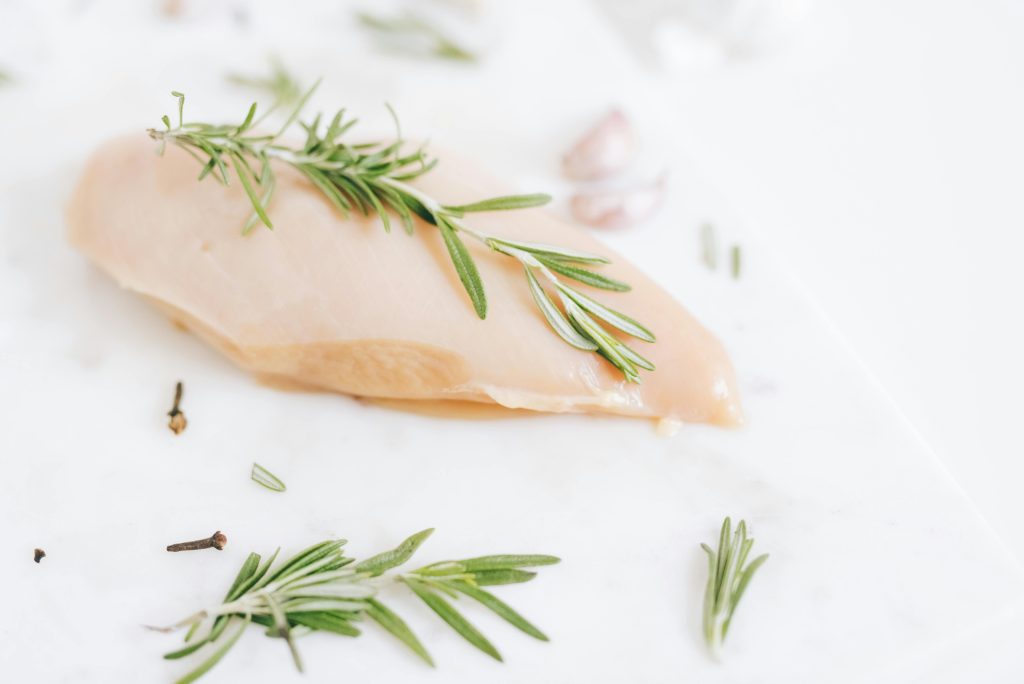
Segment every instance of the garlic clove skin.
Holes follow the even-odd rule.
[[[570,199],[570,206],[573,217],[578,221],[587,225],[598,228],[612,229],[629,227],[647,220],[657,212],[663,204],[666,192],[664,176],[650,183],[625,189],[597,190],[578,193]]]
[[[624,169],[632,160],[635,154],[635,137],[629,120],[620,109],[612,109],[608,114],[585,134],[564,156],[562,162],[564,175],[573,180],[596,180],[605,178]]]

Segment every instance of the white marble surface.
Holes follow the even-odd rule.
[[[419,605],[395,592],[394,601],[434,654],[440,667],[430,672],[372,627],[358,641],[316,636],[302,642],[312,682],[373,676],[382,681],[675,682],[903,681],[926,673],[957,644],[997,627],[1007,609],[1024,598],[1024,574],[950,477],[771,255],[769,248],[704,181],[673,128],[675,116],[655,83],[638,73],[604,26],[574,2],[547,9],[541,24],[526,20],[533,2],[497,10],[502,37],[480,71],[436,68],[374,57],[345,25],[346,12],[329,2],[303,16],[267,7],[243,34],[224,22],[160,32],[143,10],[98,2],[72,19],[54,9],[26,8],[23,19],[44,37],[29,63],[36,77],[0,93],[5,148],[16,162],[0,170],[0,409],[0,453],[8,484],[0,500],[0,566],[12,593],[0,632],[0,658],[9,673],[42,681],[168,681],[186,667],[159,659],[176,641],[141,630],[141,623],[167,622],[217,599],[247,552],[296,547],[330,535],[346,536],[355,554],[371,553],[426,525],[439,530],[420,554],[424,562],[469,553],[510,550],[559,553],[565,560],[531,584],[505,588],[504,595],[553,637],[540,645],[475,612],[508,661],[500,666],[472,651]],[[554,164],[566,134],[610,102],[624,102],[644,130],[649,165],[671,167],[672,199],[658,221],[608,240],[647,269],[724,338],[741,376],[751,422],[738,432],[689,427],[673,439],[658,438],[647,423],[572,417],[456,422],[395,412],[333,396],[284,393],[261,387],[86,264],[62,240],[61,205],[83,155],[109,133],[149,124],[170,106],[167,89],[184,88],[201,111],[226,117],[245,107],[246,95],[221,86],[222,71],[263,55],[269,41],[303,76],[325,75],[319,106],[351,103],[383,127],[378,102],[393,101],[409,130],[495,160],[521,189],[560,187]],[[750,519],[759,548],[772,553],[735,622],[724,663],[711,662],[700,645],[698,612],[705,568],[697,543],[712,539],[724,514]],[[270,681],[293,676],[285,650],[253,630],[209,679]],[[696,230],[706,218],[745,248],[745,271],[739,283],[699,266]],[[162,545],[214,527],[228,531],[231,545],[223,552],[169,556]],[[169,390],[178,377],[186,379],[189,430],[177,439],[162,426]],[[276,497],[247,480],[254,459],[283,477],[290,492]],[[310,22],[340,27],[298,42]],[[50,554],[39,566],[29,560],[34,545]],[[577,50],[562,49],[566,34],[579,37]]]
[[[1024,274],[1018,263],[1024,248],[1024,207],[1018,199],[1024,180],[1024,87],[1024,3],[1008,0],[814,0],[808,16],[782,47],[755,58],[665,75],[685,146],[735,209],[771,243],[1002,536],[1024,561],[1024,499],[1017,490],[1024,477],[1024,435],[1019,428],[1020,388],[1024,381],[1024,317],[1019,313]],[[787,4],[788,0],[749,0],[761,4]]]

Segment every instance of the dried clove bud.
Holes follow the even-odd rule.
[[[176,386],[174,402],[172,408],[168,413],[169,419],[168,427],[177,435],[184,431],[187,426],[187,420],[184,413],[178,408],[183,394],[183,384],[179,381]]]
[[[209,538],[192,541],[173,544],[166,547],[167,552],[174,552],[205,549],[208,548],[214,548],[218,550],[223,550],[227,542],[227,536],[218,530]]]

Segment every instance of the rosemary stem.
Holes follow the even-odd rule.
[[[379,177],[379,182],[412,197],[422,204],[425,208],[433,214],[439,213],[443,211],[442,206],[429,196],[423,193],[406,183],[386,176]]]
[[[169,626],[163,627],[148,626],[146,628],[154,631],[168,633],[172,632],[201,623],[204,620],[211,616],[210,611],[202,610]],[[217,615],[216,610],[212,615]]]
[[[445,210],[437,201],[406,183],[383,175],[377,181],[414,198],[433,215],[446,214]],[[447,223],[458,232],[468,235],[483,243],[493,250],[493,246],[489,242],[493,237],[469,228],[449,215],[444,216]]]

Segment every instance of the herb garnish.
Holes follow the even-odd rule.
[[[627,381],[640,382],[640,369],[654,371],[654,365],[608,331],[608,326],[647,342],[655,342],[654,334],[637,321],[607,307],[563,281],[561,277],[601,289],[619,292],[630,290],[629,285],[595,272],[593,267],[611,262],[602,256],[551,245],[510,240],[472,229],[462,221],[468,213],[523,209],[545,205],[551,197],[541,194],[498,197],[464,205],[445,205],[407,183],[429,172],[438,160],[429,158],[422,147],[409,153],[399,131],[391,142],[349,145],[340,138],[357,123],[340,110],[324,128],[319,114],[309,123],[300,123],[307,137],[301,146],[287,146],[278,139],[296,122],[315,85],[301,99],[277,134],[255,134],[256,102],[240,125],[217,125],[183,121],[184,94],[173,92],[178,101],[178,126],[172,127],[170,117],[162,117],[166,130],[149,129],[149,135],[164,146],[168,141],[190,153],[203,167],[198,179],[211,175],[227,186],[231,166],[255,210],[242,229],[246,235],[260,222],[272,229],[273,225],[267,210],[275,189],[274,159],[296,168],[327,197],[344,217],[356,210],[365,215],[376,213],[389,233],[393,216],[397,216],[407,233],[412,234],[416,216],[440,231],[449,256],[479,318],[486,318],[488,304],[479,271],[462,237],[469,237],[498,254],[516,259],[523,267],[530,291],[542,314],[560,338],[577,349],[601,355],[621,371]],[[551,291],[558,299],[561,309],[553,302]],[[537,274],[551,290],[546,290]]]
[[[286,486],[281,480],[265,468],[257,463],[253,463],[251,474],[251,479],[258,484],[266,488],[276,492],[282,492],[286,491]]]
[[[463,62],[477,62],[477,55],[457,43],[433,24],[416,14],[407,12],[395,17],[386,17],[359,12],[356,17],[363,26],[378,33],[382,38],[391,39],[385,44],[401,46],[401,50],[415,54],[416,48],[420,47],[425,54],[436,57]]]
[[[262,563],[259,554],[250,553],[220,606],[194,614],[162,632],[188,627],[185,647],[163,656],[168,659],[181,659],[209,645],[212,650],[203,662],[177,682],[183,684],[194,681],[214,666],[234,645],[251,622],[266,627],[267,636],[283,638],[299,671],[304,668],[294,639],[315,630],[353,637],[361,633],[357,625],[365,616],[372,619],[432,666],[434,661],[406,622],[375,597],[385,572],[406,563],[434,530],[426,529],[408,538],[395,548],[357,563],[342,552],[345,540],[325,541],[310,547],[272,568],[279,550]],[[547,642],[547,637],[512,608],[481,587],[530,581],[537,573],[523,569],[557,563],[559,558],[543,555],[496,555],[429,564],[411,572],[393,575],[471,644],[500,662],[501,656],[495,648],[449,601],[461,595],[471,598],[530,636]]]
[[[272,97],[273,107],[284,106],[292,106],[299,101],[304,93],[304,89],[294,76],[287,70],[279,59],[273,57],[270,61],[270,74],[266,76],[249,76],[238,74],[229,74],[226,79],[233,84],[265,92]]]
[[[739,245],[733,245],[731,248],[731,274],[733,279],[737,281],[740,277],[741,271],[741,249]]]
[[[700,545],[709,556],[709,575],[704,598],[703,621],[704,637],[711,651],[717,654],[725,638],[736,608],[754,573],[768,558],[768,554],[760,555],[747,565],[746,561],[754,540],[747,537],[746,521],[740,521],[733,535],[731,531],[731,520],[726,516],[721,529],[717,552],[704,543]]]

